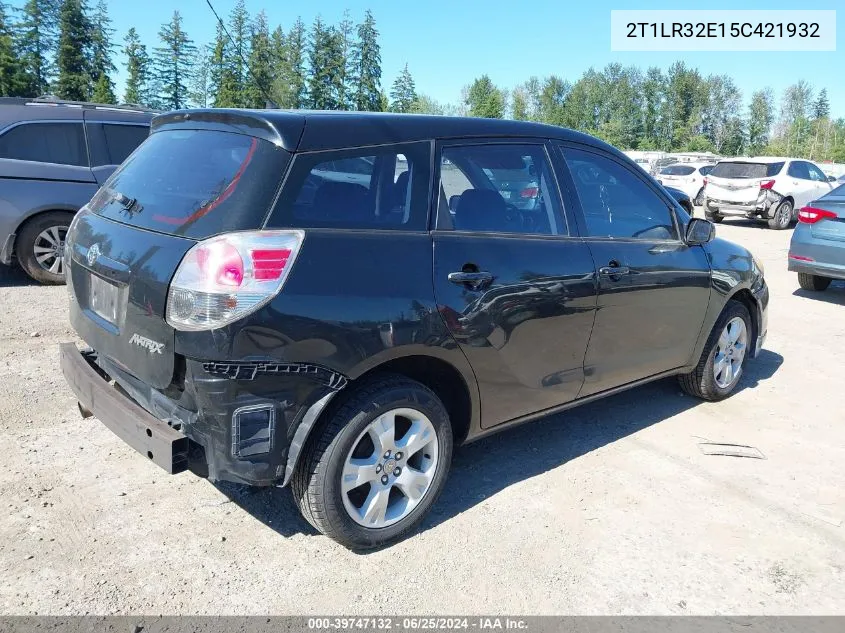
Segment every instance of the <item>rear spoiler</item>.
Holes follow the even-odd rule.
[[[284,126],[268,120],[260,111],[221,109],[210,109],[206,110],[181,110],[171,112],[154,117],[151,124],[151,134],[165,130],[178,129],[212,130],[247,135],[267,141],[290,152],[295,151],[300,141],[305,124],[305,116],[295,113],[285,113]]]

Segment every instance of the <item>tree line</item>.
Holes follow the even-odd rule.
[[[677,151],[710,151],[724,155],[784,154],[845,163],[845,119],[832,120],[826,90],[816,91],[803,80],[789,87],[777,98],[771,89],[756,90],[745,107],[741,90],[729,75],[705,75],[679,61],[667,70],[610,64],[600,70],[591,68],[573,83],[559,76],[533,77],[510,89],[497,86],[484,74],[465,88],[458,104],[442,104],[419,92],[407,64],[387,89],[382,86],[382,58],[375,18],[368,9],[358,23],[346,12],[338,24],[328,24],[318,16],[309,27],[299,18],[286,29],[270,25],[265,11],[250,17],[243,0],[238,0],[226,20],[218,23],[212,42],[197,44],[185,31],[179,10],[160,28],[156,42],[143,42],[134,26],[116,41],[105,0],[91,6],[87,0],[28,0],[18,9],[0,2],[0,96],[33,96],[52,94],[65,99],[137,104],[161,110],[191,107],[266,107],[409,112],[531,120],[570,127],[599,137],[622,149]],[[114,83],[119,55],[126,72],[125,91],[118,98]]]

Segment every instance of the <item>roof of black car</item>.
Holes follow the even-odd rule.
[[[569,140],[609,148],[607,144],[588,135],[565,128],[533,122],[498,119],[407,114],[339,111],[283,110],[200,109],[175,111],[155,117],[152,127],[153,132],[171,127],[227,130],[250,134],[270,141],[289,151],[311,151],[407,142],[429,139],[484,137],[530,137]]]

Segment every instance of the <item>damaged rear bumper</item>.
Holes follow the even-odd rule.
[[[118,390],[92,362],[71,343],[60,344],[60,363],[64,377],[75,394],[82,409],[96,416],[102,423],[131,447],[171,474],[182,472],[188,468],[189,439],[164,422],[156,418]]]
[[[152,388],[106,357],[99,357],[94,351],[80,352],[73,343],[60,346],[62,372],[84,409],[88,410],[119,437],[144,456],[173,474],[188,469],[213,481],[228,481],[257,486],[287,484],[308,433],[334,394],[346,385],[346,377],[324,368],[308,365],[273,363],[210,363],[186,359],[178,384],[163,391]]]
[[[718,212],[720,215],[731,216],[754,217],[759,216],[766,218],[773,218],[775,211],[784,197],[775,191],[771,190],[762,190],[755,201],[733,201],[708,197],[706,203],[707,210],[713,212]]]

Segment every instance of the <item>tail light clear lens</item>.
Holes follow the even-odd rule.
[[[837,214],[828,210],[806,206],[798,210],[798,218],[801,223],[814,224],[823,219],[830,219],[838,217]]]
[[[768,181],[764,181],[760,182],[760,189],[763,189],[768,190],[772,189],[775,183],[775,180],[766,180]]]
[[[304,239],[304,231],[253,231],[225,234],[197,243],[187,252],[175,273],[168,292],[166,320],[174,329],[186,331],[208,330],[224,326],[251,313],[266,303],[280,291],[292,267]]]

